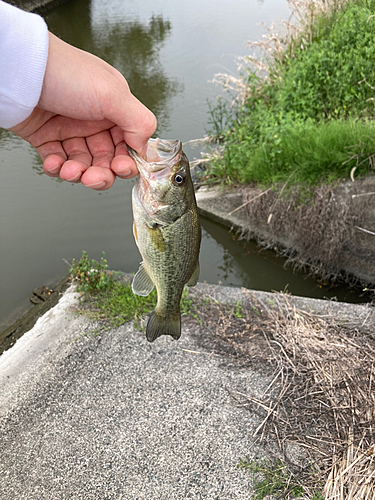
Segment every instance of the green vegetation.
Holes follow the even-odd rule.
[[[306,12],[302,24],[302,31],[279,42],[282,49],[273,51],[273,58],[268,63],[268,75],[260,74],[256,65],[242,73],[242,87],[247,89],[240,106],[234,107],[225,104],[223,99],[210,109],[212,133],[223,142],[222,155],[215,155],[207,172],[211,180],[218,180],[230,183],[250,183],[255,182],[266,185],[277,182],[314,184],[320,182],[332,182],[337,179],[348,178],[353,168],[357,166],[355,175],[365,174],[373,168],[375,155],[375,128],[373,124],[375,95],[375,0],[365,0],[333,3],[330,8],[323,10],[322,4],[305,1]]]
[[[251,461],[247,456],[245,460],[241,460],[237,466],[239,468],[244,468],[250,471],[254,476],[254,486],[255,494],[251,496],[251,500],[261,500],[270,495],[280,494],[279,498],[300,498],[306,493],[305,488],[299,484],[296,478],[289,472],[287,467],[279,460],[275,460],[273,463],[267,460],[261,460],[259,459]],[[319,492],[314,492],[310,500],[323,500],[323,496]]]
[[[94,294],[109,287],[113,282],[113,273],[108,271],[108,266],[107,261],[105,258],[105,252],[102,252],[102,256],[99,263],[93,259],[89,259],[86,251],[82,251],[82,256],[78,262],[74,259],[73,259],[70,271],[70,275],[73,281],[77,282],[77,290],[84,294]]]
[[[244,317],[243,305],[242,304],[241,300],[236,301],[238,302],[233,302],[234,306],[234,308],[230,310],[231,314],[238,319],[240,319]]]
[[[141,297],[133,294],[130,281],[121,281],[119,278],[121,274],[112,271],[108,271],[108,266],[104,251],[100,262],[88,257],[87,252],[83,251],[81,259],[77,262],[74,258],[70,272],[73,281],[77,283],[77,289],[82,295],[82,311],[86,313],[91,319],[103,322],[112,327],[117,327],[130,320],[134,319],[138,322],[143,315],[152,311],[156,303],[156,293],[155,289],[148,297]]]
[[[81,293],[81,311],[88,315],[92,320],[101,322],[109,327],[118,327],[129,321],[134,320],[136,326],[140,328],[142,316],[151,312],[155,308],[157,297],[156,288],[146,297],[135,295],[132,290],[130,281],[121,279],[122,273],[109,271],[104,251],[100,262],[89,258],[87,252],[83,251],[81,259],[77,262],[74,258],[71,268],[70,273],[73,282],[77,283],[77,291]],[[199,321],[198,316],[195,311],[193,300],[184,289],[181,301],[181,313],[188,315]]]
[[[156,290],[146,297],[135,295],[132,291],[130,282],[123,282],[115,279],[108,288],[95,295],[90,297],[89,306],[85,312],[91,319],[104,322],[110,327],[118,327],[129,321],[134,320],[137,327],[139,327],[142,316],[151,312],[154,308],[156,304]]]

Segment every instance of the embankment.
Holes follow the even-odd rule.
[[[375,233],[375,182],[375,176],[369,176],[360,180],[341,182],[334,186],[323,185],[317,188],[306,198],[306,193],[297,188],[291,189],[286,193],[283,187],[272,189],[261,189],[254,187],[244,187],[234,190],[224,190],[220,188],[201,188],[196,195],[201,214],[212,218],[238,231],[247,239],[254,239],[264,248],[272,248],[287,256],[296,267],[305,269],[323,278],[344,279],[353,284],[360,284],[365,287],[375,285]]]

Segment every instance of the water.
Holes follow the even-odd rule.
[[[178,138],[184,142],[204,136],[208,117],[206,99],[214,100],[220,89],[207,82],[218,72],[236,72],[235,56],[248,54],[244,41],[259,39],[264,31],[257,23],[277,21],[290,17],[286,0],[208,0],[202,1],[162,0],[72,0],[48,12],[45,17],[51,31],[65,40],[106,60],[125,75],[134,94],[158,116],[158,135],[164,138]],[[104,249],[111,268],[131,272],[137,271],[140,258],[132,237],[131,191],[134,181],[117,181],[108,192],[98,193],[78,185],[60,182],[43,175],[38,155],[25,143],[8,132],[0,130],[0,225],[1,247],[0,286],[0,331],[31,306],[27,296],[36,286],[56,284],[68,271],[67,261],[80,257],[83,249],[93,258],[99,259]],[[233,241],[227,230],[208,221],[203,221],[203,239],[201,255],[201,280],[268,290],[282,290],[286,288],[296,294],[322,297],[329,292],[321,289],[314,282],[283,268],[283,261],[270,252],[262,252],[255,246]],[[186,152],[191,160],[200,152],[187,147]]]

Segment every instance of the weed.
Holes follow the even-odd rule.
[[[260,315],[260,312],[258,308],[254,306],[252,306],[252,312],[257,315]]]
[[[182,295],[180,306],[181,313],[191,317],[193,319],[197,321],[199,325],[202,325],[202,321],[197,311],[197,305],[195,297],[192,297],[189,293],[188,289],[184,288]],[[205,302],[207,306],[207,298]]]
[[[240,319],[244,317],[243,306],[241,300],[236,301],[238,302],[234,302],[234,306],[236,306],[230,310],[231,314],[238,319]]]
[[[108,264],[105,258],[105,253],[103,250],[100,263],[93,259],[89,259],[87,252],[83,250],[82,256],[78,262],[74,259],[73,259],[70,273],[72,281],[77,283],[77,290],[83,294],[95,294],[102,290],[107,289],[113,284],[114,277],[114,273],[108,270]]]
[[[277,460],[273,463],[267,460],[260,460],[260,459],[251,461],[247,456],[246,459],[240,461],[237,467],[249,470],[254,476],[254,483],[255,495],[252,496],[252,500],[261,500],[268,495],[272,494],[290,492],[290,494],[298,498],[301,497],[304,492],[303,487],[297,483],[293,477],[287,470],[285,465],[279,460]],[[260,474],[262,478],[258,478]]]
[[[304,487],[300,485],[292,473],[288,469],[286,465],[279,460],[272,462],[266,459],[262,460],[261,459],[251,460],[246,456],[246,460],[239,460],[238,468],[244,468],[250,471],[254,476],[254,484],[255,494],[251,496],[251,500],[261,500],[268,495],[276,494],[280,494],[285,498],[296,498],[300,498],[306,493]],[[310,500],[323,500],[323,496],[316,490]]]

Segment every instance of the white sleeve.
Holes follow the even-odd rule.
[[[38,15],[23,11],[0,0],[0,128],[10,128],[21,122],[29,116],[37,104],[41,93],[48,52],[48,31],[45,21]]]

